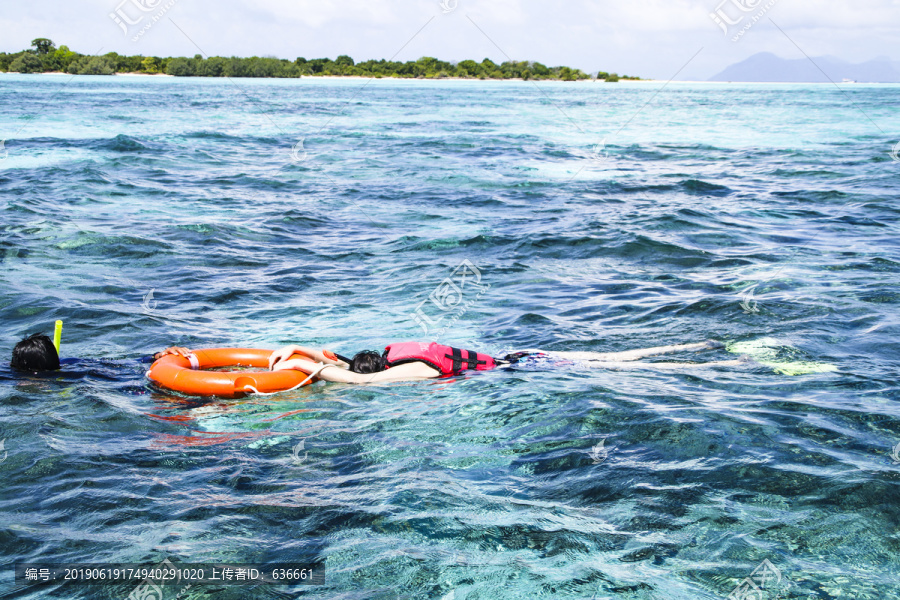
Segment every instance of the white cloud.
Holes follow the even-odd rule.
[[[397,11],[404,2],[387,3],[376,0],[269,0],[265,2],[254,2],[247,0],[240,0],[232,10],[242,13],[252,11],[266,12],[278,20],[284,20],[314,28],[319,28],[337,23],[353,22],[362,24],[381,25],[398,21]]]

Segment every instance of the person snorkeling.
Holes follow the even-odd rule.
[[[709,341],[700,343],[665,346],[611,353],[528,350],[511,354],[498,358],[471,350],[456,348],[434,342],[407,342],[391,344],[381,352],[366,350],[348,358],[330,352],[297,345],[289,345],[273,352],[269,360],[269,370],[296,370],[315,375],[326,381],[352,384],[381,383],[422,380],[461,374],[466,371],[484,371],[505,366],[517,368],[565,367],[682,369],[691,367],[734,366],[744,364],[745,360],[735,360],[700,363],[663,362],[635,363],[641,358],[677,352],[710,350],[725,347],[721,342]],[[174,354],[189,358],[192,351],[182,347],[171,347],[156,356]],[[290,358],[297,354],[308,357],[313,361]]]
[[[82,360],[71,358],[61,359],[55,342],[47,335],[40,333],[35,333],[25,337],[14,346],[10,362],[10,366],[13,370],[24,373],[40,373],[58,371],[64,367],[76,364],[87,367],[84,363],[90,362],[90,359]],[[150,362],[171,353],[169,348],[150,357],[141,358],[141,362]]]
[[[61,365],[58,352],[52,340],[44,334],[36,333],[27,337],[16,344],[13,350],[10,366],[19,371],[29,371],[33,372],[52,371],[60,369]]]

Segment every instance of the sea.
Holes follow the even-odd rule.
[[[276,80],[0,74],[0,414],[0,598],[284,599],[887,600],[900,597],[900,229],[900,85],[314,79]],[[607,352],[715,340],[722,348],[642,359],[629,368],[547,363],[424,381],[356,386],[323,382],[273,396],[197,398],[166,390],[146,378],[152,354],[168,346],[271,348],[297,343],[348,355],[396,342],[433,340],[498,356],[521,350]],[[14,343],[33,332],[51,333],[61,319],[63,370],[41,376],[9,369]],[[110,568],[126,565],[256,566],[267,579],[210,581],[113,574]],[[283,582],[266,569],[278,564],[306,565],[312,577]],[[24,575],[25,565],[44,565],[45,577]]]

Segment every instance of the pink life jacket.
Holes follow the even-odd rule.
[[[435,369],[444,375],[456,375],[467,369],[488,370],[497,366],[493,358],[487,355],[468,350],[455,348],[435,343],[405,342],[388,345],[385,350],[384,357],[388,368],[411,362],[422,362]]]

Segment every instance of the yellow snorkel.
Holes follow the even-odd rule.
[[[63,320],[56,320],[55,324],[55,328],[53,340],[53,343],[58,355],[59,354],[63,324]]]

